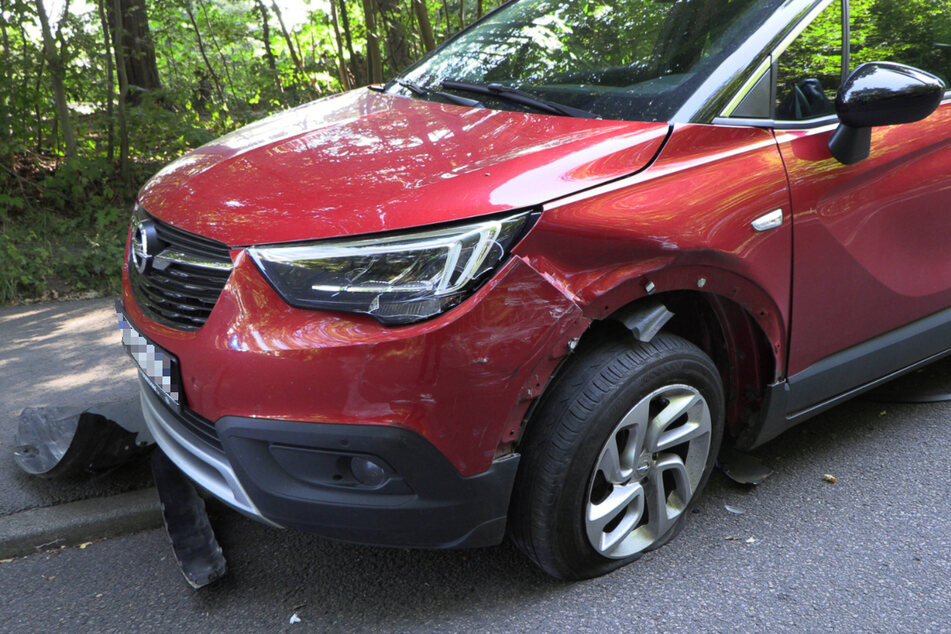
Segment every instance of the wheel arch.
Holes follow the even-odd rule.
[[[663,325],[663,331],[675,334],[691,342],[705,352],[713,361],[721,375],[726,401],[726,430],[730,437],[737,437],[763,407],[768,385],[781,378],[784,366],[780,353],[785,351],[783,334],[777,343],[763,324],[772,320],[775,314],[763,303],[759,313],[750,312],[751,305],[745,305],[734,299],[720,294],[693,289],[675,289],[658,292],[656,282],[653,293],[646,294],[643,279],[639,285],[641,296],[617,306],[612,303],[612,297],[607,295],[586,308],[597,313],[573,349],[579,348],[606,337],[636,337],[624,323],[624,317],[643,309],[648,312],[660,305],[673,314]],[[545,391],[552,385],[566,366],[563,362],[551,376]],[[524,437],[525,428],[531,423],[533,407],[528,410],[520,437]]]
[[[673,315],[663,329],[689,341],[701,349],[712,359],[720,374],[723,385],[725,398],[726,429],[730,436],[736,437],[763,406],[767,386],[774,381],[777,371],[777,361],[767,335],[754,317],[737,302],[718,295],[693,291],[673,291],[656,296]]]

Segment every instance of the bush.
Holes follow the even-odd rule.
[[[133,197],[116,182],[112,166],[100,159],[81,159],[34,174],[23,188],[25,195],[13,195],[2,192],[13,190],[8,182],[0,181],[0,305],[28,300],[118,293],[124,249]]]

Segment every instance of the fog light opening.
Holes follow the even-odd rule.
[[[360,456],[353,456],[350,461],[350,469],[355,479],[363,485],[374,487],[380,487],[387,479],[387,473],[383,466],[372,459]]]

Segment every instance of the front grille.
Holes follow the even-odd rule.
[[[207,447],[223,453],[223,447],[214,423],[185,406],[173,407],[159,394],[154,385],[140,376],[140,380],[144,394],[152,403],[152,407],[157,411],[164,412],[163,420],[179,434],[188,438],[190,442],[201,443]]]
[[[137,228],[144,222],[154,226],[157,238],[145,251],[144,258],[147,262],[144,273],[140,272],[133,255],[135,240],[130,251],[130,280],[135,299],[144,313],[157,322],[181,330],[197,330],[206,322],[230,274],[232,265],[228,245],[187,232],[151,217],[142,214],[133,228],[133,239]]]
[[[197,439],[218,450],[223,452],[223,448],[216,429],[213,423],[186,407],[182,407],[177,418],[181,422],[183,426],[194,434]]]

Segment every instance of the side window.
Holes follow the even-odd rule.
[[[842,79],[842,22],[841,3],[837,0],[825,9],[799,36],[777,60],[775,120],[803,121],[834,114],[834,100]]]
[[[951,0],[850,0],[851,35],[850,39],[851,65],[853,69],[862,63],[874,61],[890,61],[909,65],[939,76],[951,89]]]

